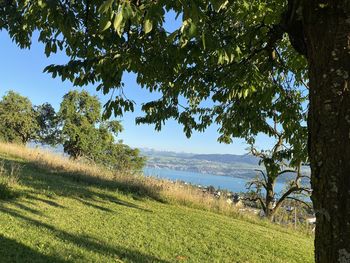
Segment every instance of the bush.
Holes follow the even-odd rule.
[[[16,197],[16,195],[14,191],[9,186],[8,182],[4,181],[3,182],[1,178],[0,180],[0,200],[12,199],[12,198]]]
[[[17,195],[13,188],[17,183],[18,185],[19,176],[21,168],[18,164],[12,163],[11,162],[8,168],[3,161],[0,164],[0,199],[3,200],[10,199],[16,197]]]

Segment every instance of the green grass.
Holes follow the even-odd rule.
[[[134,193],[125,187],[110,183],[87,183],[74,176],[64,173],[51,172],[19,159],[1,156],[8,163],[12,162],[19,163],[22,167],[18,185],[12,188],[18,197],[0,201],[0,262],[243,262],[284,262],[313,262],[313,242],[312,237],[271,224],[247,221],[192,208],[158,201],[151,197]]]

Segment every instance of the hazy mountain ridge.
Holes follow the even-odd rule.
[[[236,163],[242,163],[251,165],[258,166],[259,159],[251,155],[243,155],[223,154],[197,154],[190,157],[192,159],[204,160],[216,162],[229,163],[229,164]]]
[[[207,174],[219,175],[236,177],[249,179],[254,178],[257,174],[256,169],[260,169],[265,170],[263,166],[258,166],[259,158],[253,156],[248,154],[244,155],[224,154],[200,154],[165,151],[159,151],[152,149],[140,149],[142,154],[148,158],[146,167],[151,168],[156,168],[192,172]],[[286,173],[277,180],[283,183],[294,178],[294,173]],[[310,174],[310,170],[308,166],[302,167],[302,171],[305,175]]]
[[[207,174],[222,175],[246,178],[251,178],[257,174],[254,170],[258,168],[258,158],[250,155],[213,154],[205,154],[183,153],[167,151],[159,151],[151,149],[141,149],[142,154],[148,158],[147,167],[154,168],[159,168],[183,171],[195,172]]]
[[[146,156],[152,156],[173,157],[187,159],[193,159],[204,160],[214,162],[231,163],[229,164],[236,163],[245,163],[250,165],[254,165],[258,166],[258,161],[260,160],[256,157],[248,154],[243,155],[227,154],[201,154],[181,152],[165,151],[160,151],[152,149],[144,148],[140,148],[141,152]]]

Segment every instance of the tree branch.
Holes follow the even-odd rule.
[[[253,201],[251,202],[259,201],[261,205],[264,212],[266,212],[266,206],[263,199],[259,196],[254,196],[256,197],[248,197],[244,198],[244,200]]]
[[[261,170],[259,169],[255,169],[255,171],[260,172],[262,175],[265,183],[264,187],[267,188],[267,179],[265,173]]]
[[[284,200],[289,197],[289,195],[295,192],[300,192],[305,191],[309,193],[311,193],[311,189],[297,186],[293,186],[295,187],[292,187],[282,195],[280,199],[278,201],[274,209],[278,209]]]
[[[290,170],[286,169],[288,170],[284,170],[278,173],[278,175],[281,175],[288,172],[295,173],[297,172],[294,170]]]
[[[313,209],[313,207],[311,205],[306,202],[294,197],[287,197],[286,199],[294,200],[298,202],[302,203],[308,207],[308,208]]]

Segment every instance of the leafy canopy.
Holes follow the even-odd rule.
[[[31,140],[36,138],[39,127],[36,121],[36,113],[33,108],[32,104],[28,98],[24,97],[19,94],[12,91],[9,91],[0,101],[0,139],[9,142],[22,143],[24,144]]]
[[[59,121],[56,113],[54,108],[53,108],[51,104],[47,103],[44,103],[44,104],[37,106],[34,107],[36,114],[37,121],[39,128],[37,132],[37,136],[36,141],[42,144],[52,145],[53,146],[58,144],[59,142],[59,138],[58,140],[59,134]]]
[[[111,169],[115,169],[120,171],[133,170],[138,170],[142,168],[145,160],[139,156],[139,151],[131,148],[120,141],[115,142],[115,136],[122,131],[122,125],[117,121],[102,121],[101,110],[101,105],[97,97],[91,95],[85,91],[80,92],[76,91],[71,91],[64,96],[57,117],[61,127],[59,140],[63,145],[64,151],[73,158],[83,158],[103,165]]]
[[[287,14],[288,10],[287,1],[253,0],[203,0],[177,1],[163,0],[157,1],[123,0],[62,1],[6,1],[0,7],[0,27],[7,30],[16,43],[23,47],[30,46],[32,32],[37,29],[40,33],[39,40],[45,44],[45,55],[62,51],[69,57],[69,63],[62,65],[50,65],[44,70],[54,76],[70,80],[76,87],[92,83],[105,94],[111,93],[111,98],[105,106],[106,118],[112,114],[118,115],[135,108],[132,99],[125,96],[123,89],[133,87],[124,87],[122,80],[124,72],[133,72],[137,74],[137,82],[141,87],[160,94],[159,99],[144,103],[142,107],[144,115],[136,119],[137,123],[154,123],[156,129],[160,129],[167,119],[173,118],[183,125],[185,134],[190,137],[192,130],[202,131],[214,122],[219,125],[220,141],[229,143],[233,137],[251,138],[261,131],[272,136],[273,130],[270,121],[276,119],[285,131],[287,143],[298,145],[306,130],[300,123],[305,119],[304,112],[305,95],[301,87],[305,84],[306,64],[304,58],[295,51],[296,44],[287,37],[288,25]],[[175,13],[182,22],[180,27],[171,32],[167,32],[167,24],[174,23],[168,19]],[[114,92],[115,88],[121,92]]]
[[[60,139],[64,147],[64,151],[74,158],[77,158],[81,156],[87,156],[93,152],[95,142],[94,138],[98,135],[95,126],[100,119],[101,106],[97,98],[89,95],[86,91],[79,92],[75,91],[69,91],[63,98],[58,116],[62,124],[61,139]]]

